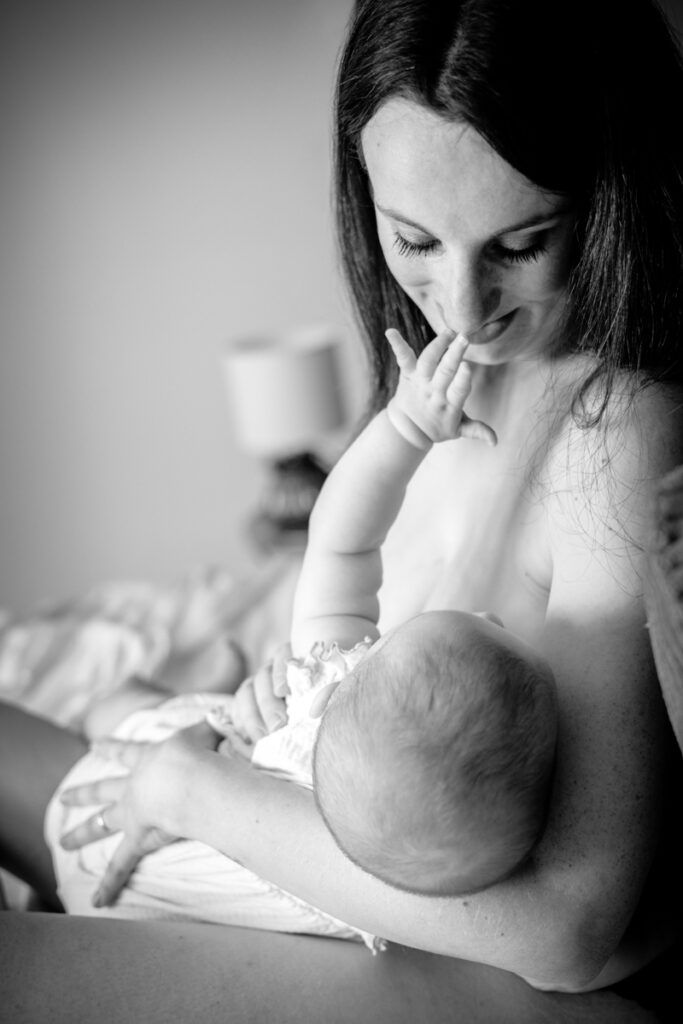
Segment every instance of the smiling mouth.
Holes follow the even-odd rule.
[[[473,335],[469,336],[469,342],[473,345],[483,345],[495,341],[501,336],[511,323],[517,312],[517,308],[497,319],[488,323]]]

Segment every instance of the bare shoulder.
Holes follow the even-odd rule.
[[[643,549],[651,520],[651,504],[654,485],[661,476],[683,462],[683,392],[656,384],[638,387],[630,375],[624,374],[618,380],[598,421],[592,422],[591,398],[597,406],[600,397],[589,395],[584,416],[567,413],[549,448],[545,470],[553,520],[560,532],[556,539],[569,536],[577,543],[583,538],[592,548],[606,552]]]
[[[639,906],[661,831],[661,796],[666,777],[667,730],[646,625],[643,591],[645,548],[654,480],[683,458],[680,407],[674,395],[653,386],[637,389],[624,377],[597,424],[586,425],[567,415],[548,452],[548,499],[546,503],[552,575],[541,648],[555,672],[560,707],[561,735],[554,797],[546,838],[539,851],[553,864],[572,862],[583,937],[608,959]],[[634,955],[645,956],[646,939]]]
[[[632,464],[634,469],[639,469],[645,479],[660,475],[683,461],[683,389],[653,383],[635,390],[628,377],[624,377],[614,394],[613,399],[607,409],[604,430],[606,436],[618,455],[621,448],[627,462]]]

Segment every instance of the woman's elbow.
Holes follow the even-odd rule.
[[[537,967],[522,974],[526,981],[537,989],[565,992],[580,992],[600,987],[602,983],[597,982],[614,954],[620,940],[613,928],[605,926],[604,917],[597,908],[582,910],[576,906],[571,913],[559,922],[557,918],[549,926]]]

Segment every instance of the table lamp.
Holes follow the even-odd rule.
[[[340,333],[333,328],[315,325],[301,327],[279,333],[248,336],[227,342],[222,354],[222,367],[236,437],[243,450],[264,463],[269,477],[250,524],[251,537],[261,550],[304,545],[309,516],[328,470],[322,454],[336,431],[343,427],[346,419],[339,359]]]

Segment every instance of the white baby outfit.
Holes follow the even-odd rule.
[[[113,834],[75,851],[64,851],[59,844],[59,837],[93,815],[93,807],[68,807],[60,803],[59,794],[68,788],[126,772],[127,770],[92,751],[81,758],[62,781],[46,810],[45,837],[52,853],[59,895],[68,913],[82,915],[104,915],[132,919],[149,918],[182,919],[287,932],[304,933],[364,941],[373,951],[383,948],[382,941],[323,912],[270,883],[203,843],[187,840],[176,841],[144,857],[114,906],[94,909],[90,900],[120,839],[120,834]],[[312,750],[319,722],[307,713],[314,697],[325,684],[342,679],[363,657],[371,645],[365,641],[349,651],[319,644],[303,659],[290,659],[287,666],[287,725],[256,742],[251,761],[264,770],[310,788],[312,784]],[[172,698],[156,708],[134,712],[116,729],[115,736],[126,740],[161,741],[177,730],[207,719],[219,732],[229,733],[231,697],[212,694],[193,694]]]

